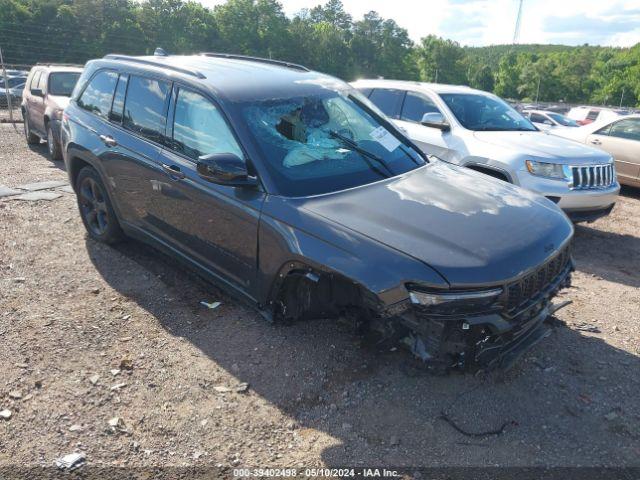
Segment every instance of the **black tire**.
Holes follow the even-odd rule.
[[[61,148],[58,141],[55,138],[50,123],[47,123],[46,127],[47,135],[47,139],[48,149],[50,157],[53,161],[58,161],[62,159],[62,155]]]
[[[85,227],[91,238],[102,243],[111,244],[123,240],[124,235],[101,178],[97,171],[92,167],[84,167],[80,171],[77,177],[76,184],[76,190],[78,205],[81,217]]]
[[[23,125],[25,137],[27,144],[31,145],[40,144],[40,137],[32,132],[30,126],[28,113],[25,110],[23,113]]]

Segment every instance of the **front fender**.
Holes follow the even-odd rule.
[[[278,281],[292,270],[300,270],[302,265],[318,273],[335,273],[357,284],[376,299],[381,309],[408,299],[405,283],[416,282],[440,288],[449,288],[446,280],[425,264],[339,225],[334,224],[307,211],[302,211],[285,199],[278,197],[269,197],[264,204],[259,231],[259,269],[260,285],[259,300],[262,305],[267,305],[277,292]]]

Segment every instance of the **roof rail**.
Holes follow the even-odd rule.
[[[197,78],[202,79],[206,78],[201,72],[168,64],[162,62],[158,62],[138,57],[116,54],[109,54],[104,57],[104,59],[128,61],[129,62],[158,67],[169,69],[177,72],[193,76]]]
[[[210,52],[203,52],[199,55],[210,57],[223,58],[238,60],[242,60],[265,63],[275,65],[281,66],[297,70],[309,72],[311,70],[304,66],[289,62],[265,58],[241,55],[233,54]]]
[[[39,62],[35,64],[37,65],[35,66],[40,66],[59,67],[74,67],[83,68],[82,64],[69,63],[45,62]]]

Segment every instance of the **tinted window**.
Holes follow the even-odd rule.
[[[30,91],[34,91],[33,90],[38,88],[38,83],[41,75],[41,71],[38,71],[34,73],[34,75],[31,80],[30,87]]]
[[[91,80],[78,100],[78,105],[84,109],[95,113],[101,116],[107,117],[111,106],[114,91],[117,80],[117,73],[110,71],[100,71]]]
[[[354,95],[344,95],[327,89],[316,94],[298,97],[272,99],[239,105],[249,134],[253,136],[261,154],[262,162],[274,181],[278,193],[287,196],[304,196],[341,190],[398,175],[419,167],[425,163],[420,154],[402,142],[395,132],[382,125],[376,113]]]
[[[142,77],[130,76],[127,92],[124,113],[123,125],[127,128],[154,141],[160,142],[164,135],[165,125],[165,114],[170,87],[168,83]]]
[[[400,90],[380,89],[374,89],[368,99],[373,102],[384,114],[390,117],[397,118],[398,113],[404,92]]]
[[[401,119],[420,123],[425,113],[439,113],[439,110],[431,100],[422,94],[411,92],[407,92],[402,109]]]
[[[597,118],[600,112],[599,110],[590,110],[586,117],[587,119],[594,120]]]
[[[175,110],[172,148],[194,159],[204,155],[216,153],[234,153],[243,159],[243,154],[233,135],[220,112],[213,103],[201,95],[190,91],[181,89],[177,98]]]
[[[128,76],[126,75],[120,75],[115,91],[112,108],[109,116],[110,120],[114,121],[118,123],[122,122],[124,105]]]
[[[477,131],[537,131],[529,120],[525,118],[508,104],[497,97],[470,93],[452,93],[439,95],[465,129]]]
[[[579,126],[577,122],[563,115],[556,113],[549,113],[548,115],[559,124],[566,126],[578,127]]]
[[[624,119],[626,120],[621,120],[613,124],[609,132],[610,136],[632,140],[640,141],[640,119]]]
[[[72,72],[59,72],[49,74],[49,80],[48,93],[54,95],[65,96],[69,97],[71,94],[80,75],[80,73]]]

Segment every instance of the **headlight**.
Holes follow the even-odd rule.
[[[486,290],[470,291],[444,292],[430,292],[417,290],[410,287],[409,291],[411,302],[435,314],[478,313],[490,309],[492,306],[497,305],[498,298],[503,292],[503,288],[498,288]]]
[[[525,165],[526,163],[527,170],[532,174],[538,176],[556,179],[564,179],[568,176],[564,169],[569,167],[560,164],[541,162],[534,161],[530,160],[526,160]]]

